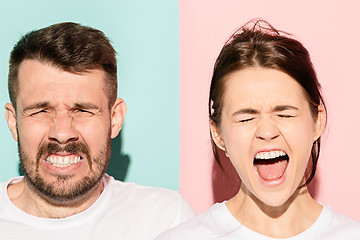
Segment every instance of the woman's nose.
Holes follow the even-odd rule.
[[[261,119],[259,121],[256,133],[256,138],[262,140],[269,141],[275,139],[280,136],[280,133],[277,127],[274,122],[270,119]]]

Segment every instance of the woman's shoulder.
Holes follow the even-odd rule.
[[[360,226],[360,222],[357,221],[346,216],[335,211],[331,208],[327,206],[324,206],[324,214],[328,219],[330,226],[336,227],[351,226]]]
[[[326,229],[322,235],[323,239],[360,239],[360,222],[357,221],[335,211],[329,207],[325,206],[323,211],[321,220],[323,229]]]
[[[216,238],[218,239],[225,235],[232,232],[240,226],[240,224],[231,214],[227,208],[225,202],[214,204],[210,209],[204,212],[182,224],[161,234],[156,240],[162,240],[191,239],[209,239]]]

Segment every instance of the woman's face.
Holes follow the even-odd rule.
[[[312,116],[307,98],[302,87],[291,77],[285,73],[274,69],[262,68],[248,68],[232,73],[225,81],[225,88],[221,122],[220,126],[211,125],[211,130],[214,141],[221,149],[225,150],[242,180],[243,187],[245,186],[249,193],[262,202],[270,206],[280,206],[286,202],[299,186],[304,176],[313,143],[320,136],[322,129],[322,120],[323,112],[319,110],[319,115],[317,119]]]

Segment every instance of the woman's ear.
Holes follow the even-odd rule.
[[[220,131],[214,122],[210,120],[210,128],[211,136],[216,145],[221,149],[221,150],[226,151],[226,148],[223,140],[221,136]]]
[[[313,140],[314,142],[320,137],[323,132],[325,125],[326,113],[324,107],[325,106],[319,105],[318,110],[318,114],[317,118],[315,122],[314,136]]]
[[[11,103],[7,103],[5,106],[5,117],[9,128],[15,141],[18,141],[17,122],[16,115],[16,111],[14,107]]]
[[[111,109],[111,138],[115,138],[119,133],[122,127],[127,109],[124,100],[120,98],[116,98],[115,102]]]

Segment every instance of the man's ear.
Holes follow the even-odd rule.
[[[122,127],[127,109],[126,106],[126,104],[123,99],[119,98],[117,98],[114,104],[111,109],[111,138],[115,138],[119,133]]]
[[[213,121],[210,121],[210,128],[211,136],[213,140],[217,146],[218,147],[222,150],[224,151],[226,150],[224,142],[221,136],[220,131],[216,125]]]
[[[313,141],[315,142],[321,135],[324,129],[325,125],[325,121],[326,115],[324,107],[321,104],[318,108],[318,114],[317,118],[315,122],[314,136]]]
[[[5,117],[9,128],[15,141],[18,141],[18,137],[17,126],[16,111],[14,107],[11,103],[7,103],[5,106]]]

